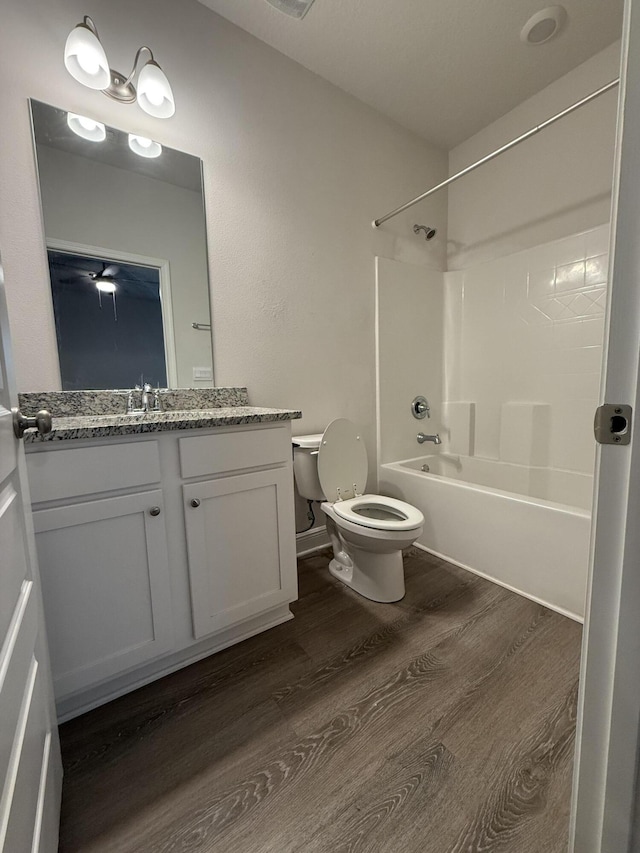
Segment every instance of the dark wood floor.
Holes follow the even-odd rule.
[[[397,605],[368,602],[329,577],[327,552],[300,561],[300,593],[294,620],[141,689],[61,727],[65,773],[61,852],[113,853],[197,851],[201,853],[373,853],[488,853],[564,853],[566,849],[581,626],[540,606],[419,551],[411,550],[406,557],[407,596]]]

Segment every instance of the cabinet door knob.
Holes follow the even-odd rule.
[[[201,502],[200,499],[195,498],[191,500],[190,503],[193,508],[195,508],[199,507]]]
[[[159,506],[155,506],[151,508],[150,507],[149,514],[154,517],[159,516],[161,512],[161,508]]]

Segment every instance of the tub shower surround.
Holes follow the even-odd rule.
[[[53,429],[44,436],[31,429],[24,434],[27,443],[133,435],[166,431],[282,421],[301,418],[300,410],[286,410],[250,406],[246,386],[208,389],[159,389],[160,411],[127,414],[128,389],[108,391],[70,391],[25,393],[19,395],[19,405],[24,415],[32,415],[41,409],[47,409],[53,415]],[[141,392],[134,392],[139,398],[134,400],[134,405],[139,405]]]
[[[598,403],[607,292],[609,225],[463,270],[443,273],[442,348],[438,358],[427,354],[423,334],[412,334],[398,345],[392,333],[401,318],[423,331],[426,317],[430,323],[439,305],[429,271],[423,270],[423,289],[410,291],[404,284],[407,277],[386,264],[386,276],[378,279],[378,293],[380,491],[418,506],[426,520],[419,546],[576,619],[583,618],[588,561],[595,450],[593,416]],[[428,396],[431,406],[430,432],[440,432],[444,443],[431,456],[417,457],[416,428],[407,404],[417,392]],[[418,363],[422,370],[420,381],[411,373],[411,387],[402,387],[401,401],[390,377],[404,375],[404,365]],[[437,371],[442,377],[442,396],[437,398]],[[394,415],[388,416],[388,400],[394,400]]]
[[[380,489],[385,493],[412,503],[421,509],[425,517],[424,532],[416,544],[428,551],[581,622],[584,615],[590,532],[590,511],[550,501],[541,500],[451,477],[449,467],[433,456],[382,465],[380,472]],[[477,471],[461,473],[466,463],[475,461],[461,459],[459,475],[473,476]]]
[[[472,447],[474,456],[518,464],[593,475],[595,452],[592,427],[594,411],[598,404],[607,289],[609,228],[607,224],[593,230],[445,276],[444,401],[474,402]],[[444,431],[453,446],[444,448],[458,453],[456,446],[467,447],[468,439],[453,421],[443,423]]]

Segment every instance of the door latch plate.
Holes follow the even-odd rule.
[[[602,444],[608,444],[629,445],[631,438],[632,406],[623,404],[603,404],[596,410],[594,422],[594,432],[596,440]]]

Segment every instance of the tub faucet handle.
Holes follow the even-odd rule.
[[[415,397],[411,404],[411,409],[413,416],[417,419],[430,418],[430,406],[427,399],[424,396],[420,395]]]

